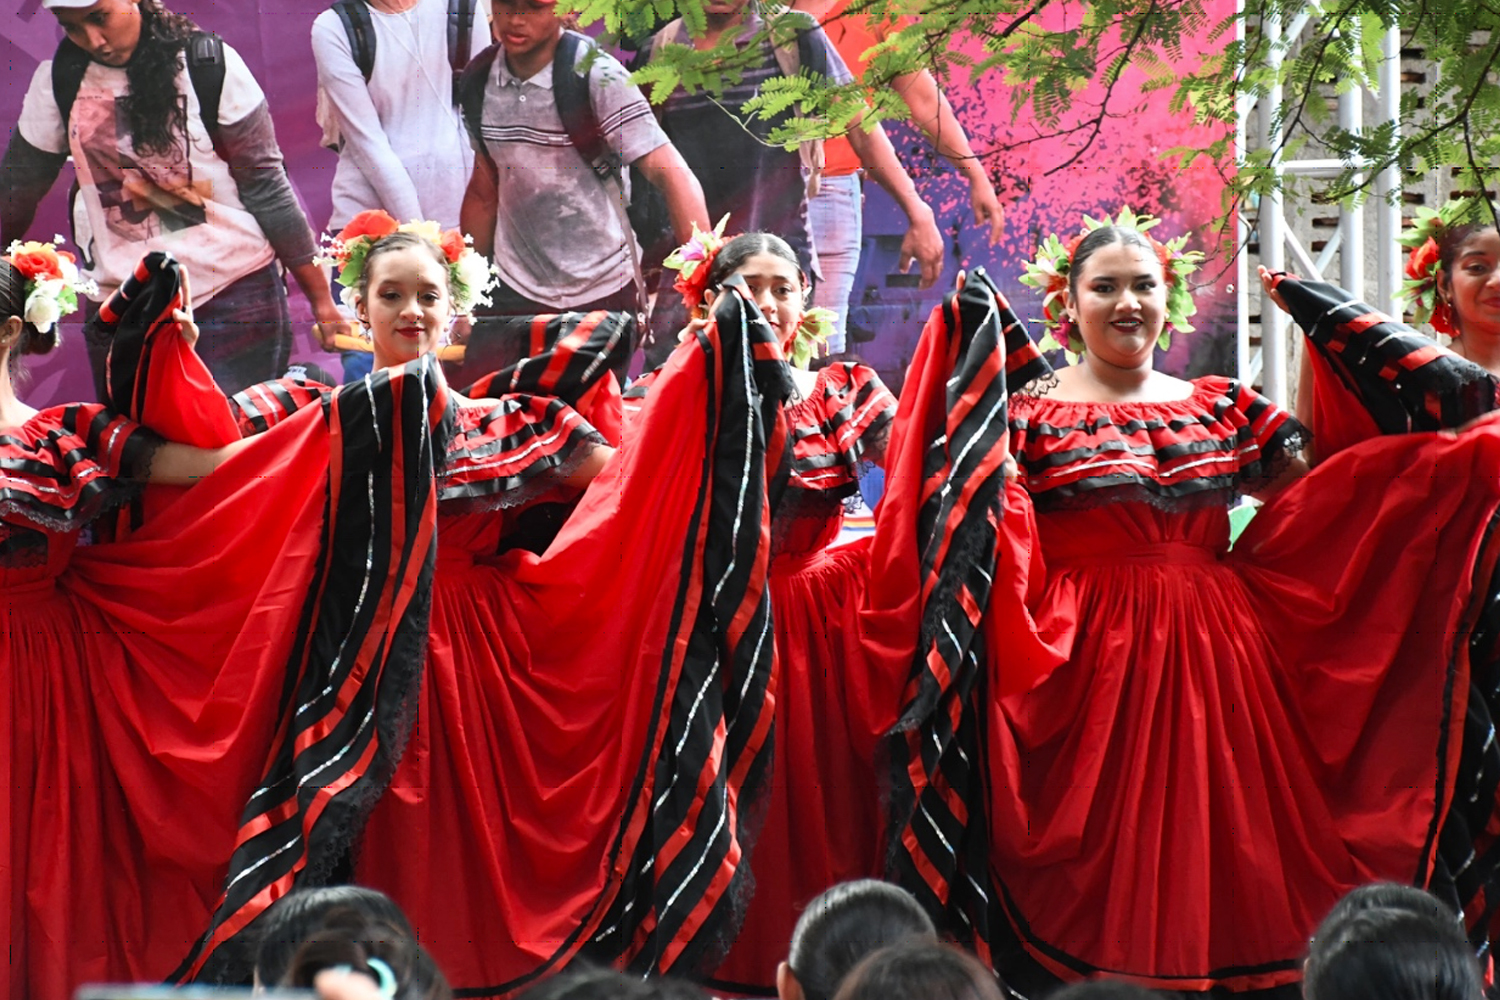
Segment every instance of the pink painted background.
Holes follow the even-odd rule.
[[[852,346],[898,385],[926,315],[959,268],[985,267],[1026,320],[1040,316],[1039,296],[1016,281],[1023,260],[1047,231],[1075,231],[1083,214],[1114,213],[1122,204],[1163,217],[1159,233],[1195,232],[1199,249],[1215,251],[1218,241],[1212,221],[1220,210],[1223,180],[1208,163],[1183,171],[1157,157],[1166,148],[1208,144],[1216,135],[1167,110],[1168,94],[1142,95],[1140,74],[1129,70],[1114,90],[1111,111],[1089,151],[1065,170],[1052,172],[1074,155],[1076,139],[1044,138],[1033,122],[1010,120],[1011,95],[995,73],[977,82],[950,80],[946,90],[995,183],[1007,212],[1005,239],[992,249],[971,217],[966,182],[945,162],[931,154],[919,134],[903,125],[890,127],[898,152],[936,214],[948,246],[948,264],[941,287],[922,292],[894,269],[904,218],[878,187],[867,184],[864,259],[851,306],[851,325],[875,332],[874,340]],[[309,38],[312,20],[326,5],[306,0],[178,0],[170,5],[220,34],[243,55],[267,94],[293,184],[315,229],[327,222],[334,155],[320,148],[314,119],[315,81]],[[61,35],[53,17],[35,0],[0,0],[0,116],[8,142],[36,65],[51,56]],[[1225,261],[1212,254],[1202,272],[1196,334],[1178,337],[1163,366],[1176,373],[1230,372],[1233,362],[1234,297]],[[24,397],[35,406],[89,398],[91,390],[78,326],[65,324],[63,348],[32,363]],[[67,236],[65,202],[71,175],[67,170],[42,205],[30,237]],[[294,294],[294,316],[299,318],[298,356],[337,372],[337,358],[320,353],[311,339],[307,309]],[[1056,24],[1078,15],[1076,2],[1051,9]],[[1099,97],[1101,86],[1080,95],[1080,107]],[[1216,0],[1217,15],[1231,13],[1229,0]],[[1186,52],[1202,50],[1184,39]]]

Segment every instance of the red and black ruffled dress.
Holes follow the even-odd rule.
[[[507,544],[518,510],[562,493],[557,478],[620,426],[619,392],[601,359],[618,341],[619,316],[571,314],[555,319],[548,352],[482,381],[470,394],[494,394],[462,405],[437,481],[437,555],[424,666],[410,711],[401,761],[353,848],[355,879],[387,892],[400,904],[456,989],[466,996],[505,995],[581,956],[643,970],[688,970],[719,949],[742,901],[740,812],[763,779],[770,724],[766,519],[768,440],[783,375],[757,359],[765,331],[742,301],[731,296],[710,328],[675,354],[638,422],[638,434],[609,461],[541,555]],[[245,434],[265,430],[325,404],[327,390],[291,379],[254,387],[234,398],[234,413]]]
[[[1276,285],[1308,339],[1314,373],[1311,416],[1319,460],[1327,460],[1374,437],[1461,427],[1500,407],[1500,383],[1487,371],[1400,322],[1355,299],[1335,286],[1281,275]],[[1494,720],[1500,717],[1500,601],[1489,600],[1464,620],[1469,646],[1469,683],[1462,748],[1449,811],[1441,829],[1437,855],[1424,885],[1463,912],[1474,944],[1482,957],[1491,947],[1500,900],[1500,742],[1496,741]],[[1432,489],[1468,489],[1470,484],[1446,478],[1432,484]],[[1490,579],[1484,594],[1500,594],[1500,581]],[[1401,447],[1375,444],[1370,448]]]
[[[64,1000],[83,982],[166,979],[193,950],[224,898],[226,874],[257,832],[278,843],[254,876],[229,889],[229,899],[319,861],[324,834],[356,815],[389,772],[392,715],[372,701],[377,686],[398,697],[416,678],[402,660],[426,625],[421,593],[431,566],[432,455],[445,413],[443,387],[431,366],[409,366],[342,391],[249,446],[192,489],[140,490],[138,481],[161,438],[95,404],[52,407],[0,435],[0,693],[0,770],[0,917],[8,958],[0,985],[4,996]],[[174,272],[164,285],[132,283],[106,307],[120,326],[177,339],[170,312],[178,303]],[[275,779],[303,775],[315,766],[321,780],[290,788]],[[287,697],[304,707],[293,721],[282,712]],[[169,378],[140,392],[173,394]]]
[[[1344,891],[1374,879],[1429,883],[1459,775],[1470,674],[1469,634],[1494,568],[1493,523],[1500,497],[1500,433],[1410,434],[1344,450],[1273,497],[1229,552],[1227,509],[1237,493],[1267,484],[1303,436],[1292,417],[1235,380],[1211,376],[1196,380],[1187,398],[1169,402],[1085,403],[1034,396],[1014,400],[1011,441],[1024,477],[1009,493],[1001,531],[1018,552],[1038,547],[1046,569],[1015,578],[1012,599],[1033,621],[994,635],[988,659],[992,683],[1012,672],[1042,679],[1026,692],[991,698],[983,730],[990,870],[997,906],[1019,949],[995,956],[1003,974],[1024,991],[1104,972],[1171,990],[1254,990],[1295,984],[1309,933]]]
[[[908,725],[895,737],[898,761],[885,751],[913,676],[932,654],[925,641],[948,619],[959,636],[946,650],[962,661],[977,645],[986,615],[988,584],[976,595],[964,578],[976,567],[993,566],[1001,464],[1004,459],[1006,386],[1034,375],[1023,358],[1030,343],[981,270],[937,309],[924,332],[899,405],[873,371],[863,365],[835,364],[820,371],[811,390],[784,408],[791,473],[772,516],[773,558],[770,581],[777,660],[774,773],[753,856],[754,895],[733,949],[709,980],[717,988],[745,992],[769,992],[799,914],[813,898],[840,881],[885,874],[886,767],[906,769]],[[886,466],[886,486],[873,535],[848,545],[833,545],[864,463],[875,459]],[[1007,373],[999,342],[1014,338],[1016,370]],[[911,802],[894,805],[903,829]],[[642,397],[645,386],[634,386],[627,397]],[[923,700],[921,710],[944,711]]]
[[[872,678],[863,667],[858,620],[869,570],[870,539],[831,548],[844,522],[845,500],[856,495],[862,462],[883,461],[897,401],[872,369],[858,364],[833,364],[819,371],[812,389],[785,408],[793,455],[789,485],[772,517],[771,593],[778,665],[774,765],[766,811],[753,856],[756,889],[733,949],[714,976],[713,985],[744,992],[774,990],[775,968],[785,956],[795,920],[811,899],[837,882],[881,873],[880,838],[883,823],[874,749],[895,718],[905,672]]]

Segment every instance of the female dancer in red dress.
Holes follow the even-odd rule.
[[[380,780],[389,719],[356,711],[377,682],[398,700],[404,681],[398,663],[426,622],[410,597],[422,584],[431,546],[431,436],[444,408],[421,406],[442,387],[430,366],[398,369],[331,399],[329,405],[256,442],[214,443],[214,428],[189,421],[171,443],[96,404],[75,404],[34,411],[14,397],[10,361],[56,345],[55,321],[73,297],[69,262],[47,245],[19,245],[0,265],[0,576],[4,589],[0,658],[3,685],[0,822],[0,919],[9,957],[0,984],[3,995],[63,1000],[80,982],[163,978],[173,971],[207,923],[237,844],[241,815],[277,744],[284,696],[333,687],[340,704],[312,703],[302,715],[301,752],[327,765],[288,801],[278,865],[301,867],[310,859],[306,837],[318,817],[337,818]],[[155,254],[104,308],[108,323],[151,330],[178,355],[192,357],[186,299],[170,261]],[[180,484],[148,498],[164,515],[143,520],[142,482]],[[165,362],[140,398],[173,394]],[[354,586],[379,613],[352,616]],[[344,446],[371,433],[382,435],[387,447]],[[381,487],[354,495],[346,487],[373,477]],[[345,418],[379,411],[360,431]],[[383,637],[379,648],[361,645],[370,634]],[[347,729],[351,711],[366,725]],[[348,643],[339,660],[326,652]]]
[[[1416,224],[1401,240],[1410,250],[1404,296],[1412,303],[1416,319],[1453,338],[1451,350],[1330,285],[1261,270],[1262,283],[1275,304],[1292,314],[1308,334],[1298,401],[1315,431],[1318,459],[1325,460],[1378,436],[1463,427],[1500,406],[1500,241],[1487,203],[1450,202],[1437,211],[1420,210]],[[1439,835],[1440,848],[1426,888],[1464,912],[1472,943],[1483,958],[1491,947],[1491,928],[1500,900],[1500,752],[1493,735],[1495,718],[1500,717],[1500,607],[1488,606],[1475,617],[1469,631],[1469,683],[1462,748],[1450,809]]]
[[[986,602],[982,593],[959,596],[958,580],[993,556],[1005,425],[1006,374],[999,339],[1013,337],[1013,379],[1025,380],[1027,357],[1041,370],[1041,360],[987,280],[976,274],[934,314],[909,372],[901,409],[872,368],[841,362],[812,373],[792,368],[796,394],[785,410],[792,448],[789,482],[773,512],[771,583],[777,658],[775,762],[770,795],[754,854],[755,894],[733,949],[714,975],[715,986],[742,991],[773,991],[775,971],[801,909],[833,884],[883,872],[880,740],[893,725],[925,629],[967,600],[954,642],[969,650]],[[792,250],[774,235],[753,232],[723,242],[714,234],[701,234],[668,262],[685,265],[678,286],[692,308],[732,279],[745,282],[787,355],[805,362],[817,340],[817,311],[804,311],[805,281]],[[865,461],[885,464],[887,485],[874,536],[846,546],[833,546]],[[627,392],[627,407],[656,391],[649,376]]]
[[[643,969],[688,968],[717,942],[740,900],[740,812],[764,768],[772,666],[764,543],[767,419],[774,422],[778,369],[761,362],[753,307],[733,298],[666,367],[632,444],[614,455],[602,441],[619,435],[619,395],[605,363],[620,320],[603,314],[561,317],[553,349],[486,380],[474,399],[458,398],[457,429],[439,478],[438,560],[425,665],[404,755],[354,851],[355,878],[393,896],[457,988],[469,996],[504,994],[582,954]],[[362,218],[340,241],[357,274],[355,308],[372,335],[377,368],[428,355],[454,312],[454,293],[471,300],[463,240],[446,233],[442,247],[387,220]],[[232,403],[242,431],[252,433],[292,417],[324,394],[306,383],[285,381],[251,388]],[[513,515],[528,503],[571,494],[590,483],[558,537],[539,555],[507,545]],[[237,928],[286,886],[225,905],[198,958],[206,964],[225,960]],[[770,378],[763,401],[757,378]]]
[[[967,869],[974,881],[993,878],[994,902],[1020,949],[996,958],[1008,980],[1024,992],[1102,972],[1173,990],[1253,990],[1294,985],[1308,933],[1345,890],[1378,877],[1427,884],[1438,865],[1440,831],[1453,805],[1470,670],[1468,636],[1495,569],[1493,521],[1500,506],[1500,437],[1488,426],[1463,435],[1406,435],[1348,450],[1308,475],[1294,456],[1303,434],[1296,420],[1237,381],[1211,375],[1187,383],[1152,370],[1153,354],[1163,330],[1186,317],[1188,259],[1144,235],[1133,217],[1056,247],[1036,272],[1050,278],[1085,351],[1048,392],[1013,399],[1010,439],[1022,476],[1007,492],[1002,541],[1024,551],[1036,545],[1046,566],[1010,595],[1035,621],[994,635],[987,662],[982,795],[959,799],[914,767],[915,792],[930,809],[915,816],[900,839],[919,871],[946,858],[955,830],[982,808],[990,842],[988,871]],[[1242,491],[1272,498],[1230,552],[1227,505]],[[1034,685],[1021,694],[1002,695],[1008,674]],[[1461,490],[1432,489],[1449,476],[1475,483]]]

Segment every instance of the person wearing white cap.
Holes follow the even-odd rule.
[[[168,250],[193,273],[200,353],[223,389],[231,393],[284,372],[292,344],[291,318],[280,263],[300,284],[324,333],[349,331],[332,297],[326,273],[314,263],[314,237],[287,178],[264,94],[237,51],[155,0],[42,0],[66,33],[54,57],[37,67],[0,168],[0,247],[23,237],[70,154],[78,176],[71,218],[82,272],[97,283],[100,302],[125,280],[145,252]],[[107,348],[90,306],[83,334],[101,398]]]

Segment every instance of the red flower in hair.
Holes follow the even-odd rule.
[[[31,242],[21,246],[14,254],[8,257],[12,264],[27,280],[48,279],[58,280],[63,277],[58,253],[52,248],[44,244]]]
[[[341,231],[336,238],[347,244],[360,237],[367,236],[374,241],[398,231],[397,221],[382,209],[364,211],[355,216]]]
[[[1439,249],[1435,239],[1429,237],[1422,245],[1412,250],[1409,255],[1405,270],[1405,275],[1414,280],[1421,280],[1430,276],[1433,272],[1439,260]]]
[[[456,263],[463,254],[467,247],[462,233],[457,229],[450,229],[442,234],[440,246],[449,262]]]

